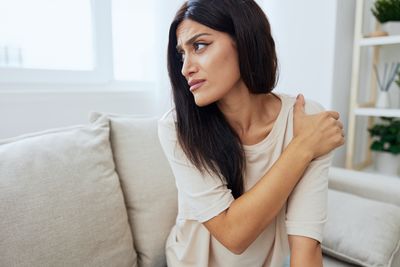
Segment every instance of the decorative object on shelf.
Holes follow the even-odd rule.
[[[390,102],[389,89],[395,78],[400,68],[400,63],[391,63],[390,68],[388,63],[384,63],[384,70],[382,78],[379,73],[376,65],[374,63],[374,69],[376,77],[378,82],[379,92],[378,99],[376,103],[376,107],[379,108],[390,108]]]
[[[372,6],[371,11],[375,17],[382,25],[382,29],[374,32],[369,35],[369,36],[373,37],[400,34],[400,0],[375,0],[373,8]]]
[[[371,156],[375,157],[375,152],[371,154],[369,139],[360,134],[360,130],[367,134],[365,124],[374,118],[383,117],[396,117],[400,118],[400,107],[394,107],[387,109],[376,108],[374,103],[364,101],[374,99],[378,96],[379,91],[377,79],[372,80],[370,76],[370,72],[363,70],[373,69],[373,63],[378,64],[377,68],[383,73],[383,62],[399,61],[398,57],[400,49],[400,35],[377,38],[364,38],[365,30],[374,21],[379,27],[380,23],[375,18],[370,10],[376,0],[369,1],[357,0],[355,3],[355,10],[353,50],[352,72],[351,79],[348,124],[347,128],[348,132],[346,142],[346,163],[345,165],[347,169],[357,169],[363,166],[367,166],[371,161],[375,162]],[[390,90],[391,100],[398,100],[393,98],[399,91]],[[369,172],[366,168],[363,172]],[[371,51],[365,52],[366,48]]]
[[[396,82],[396,83],[400,90],[400,69],[398,73],[398,78]]]
[[[388,33],[388,35],[400,35],[400,21],[395,21],[397,22],[392,21],[390,22],[384,23],[382,26],[382,31]]]
[[[400,118],[385,117],[381,117],[383,123],[377,123],[367,130],[373,139],[370,149],[375,152],[375,167],[377,171],[384,174],[397,176],[400,163]]]

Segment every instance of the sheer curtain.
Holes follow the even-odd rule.
[[[155,93],[156,109],[156,115],[161,115],[169,109],[172,105],[172,98],[167,69],[167,50],[169,27],[177,10],[185,2],[181,0],[170,0],[166,1],[162,0],[157,0],[155,5],[156,19],[156,54],[157,52],[155,65],[156,67],[154,74],[156,78],[156,89]]]

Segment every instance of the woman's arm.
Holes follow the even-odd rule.
[[[322,252],[320,243],[314,239],[302,236],[289,235],[289,243],[291,252],[290,261],[290,267],[301,267],[305,266],[314,267],[323,267],[322,258]]]
[[[328,175],[331,164],[333,153],[331,152],[312,161],[305,172],[288,199],[286,209],[286,227],[289,241],[291,256],[291,267],[299,267],[303,266],[318,267],[322,266],[322,255],[321,244],[323,237],[323,228],[327,220],[328,183]],[[309,112],[314,113],[324,111],[321,106],[312,103],[308,107]]]
[[[240,254],[246,250],[248,246],[252,243],[267,226],[280,210],[304,171],[312,159],[312,154],[302,148],[301,143],[295,140],[288,146],[280,157],[266,174],[248,191],[234,201],[229,208],[217,216],[204,223],[205,226],[216,239],[235,254]],[[281,183],[284,179],[285,183]]]
[[[294,138],[284,151],[280,157],[263,177],[258,182],[255,186],[234,201],[232,203],[228,209],[204,223],[205,226],[216,239],[235,254],[240,254],[245,251],[248,247],[268,225],[281,209],[295,186],[312,160],[317,157],[325,154],[344,143],[341,128],[341,123],[337,121],[339,116],[337,112],[325,112],[314,115],[306,115],[304,112],[304,98],[300,97],[296,102],[294,110]],[[284,179],[285,183],[281,183]]]

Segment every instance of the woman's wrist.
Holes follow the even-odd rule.
[[[312,150],[311,150],[305,145],[305,141],[300,137],[294,137],[289,144],[288,147],[292,152],[296,154],[296,155],[299,159],[300,160],[307,162],[311,162],[314,158],[314,154]]]

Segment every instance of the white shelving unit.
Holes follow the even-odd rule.
[[[375,75],[371,76],[369,100],[365,103],[360,103],[358,102],[360,90],[360,71],[362,55],[361,50],[363,48],[373,49],[372,60],[372,64],[376,64],[380,62],[380,50],[389,45],[399,45],[398,50],[400,55],[400,35],[365,38],[362,33],[363,28],[365,0],[356,0],[355,28],[354,35],[353,51],[352,78],[350,92],[350,103],[348,129],[346,157],[346,169],[362,170],[369,173],[373,172],[373,168],[371,168],[372,160],[372,155],[369,149],[366,149],[367,153],[365,159],[361,162],[355,163],[356,138],[358,137],[356,133],[356,121],[363,116],[368,118],[368,127],[372,126],[376,117],[400,117],[400,109],[383,109],[375,108],[377,86]],[[371,140],[366,142],[369,147]],[[371,12],[370,16],[373,16]]]
[[[399,44],[400,42],[400,36],[383,36],[385,37],[380,37],[362,38],[360,39],[358,44],[360,45],[358,46],[377,46],[384,45]]]
[[[379,116],[388,117],[400,117],[400,109],[389,109],[369,108],[355,108],[354,110],[354,114],[357,116],[364,116],[381,117]]]

